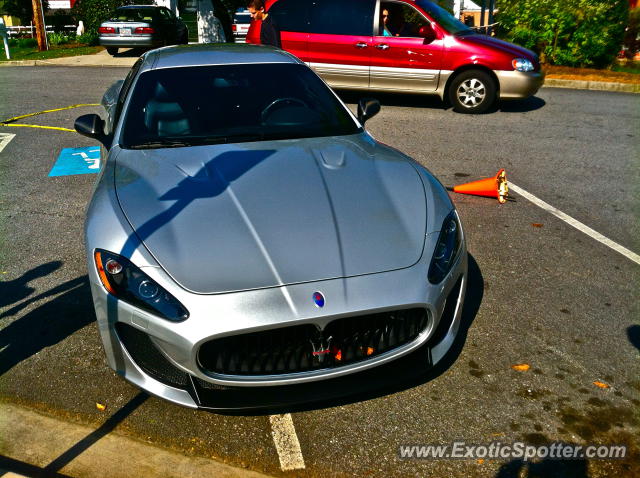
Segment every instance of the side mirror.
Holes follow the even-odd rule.
[[[432,42],[437,38],[437,34],[433,28],[430,24],[427,24],[419,28],[418,35],[419,37],[424,38],[424,44],[428,44]]]
[[[97,114],[88,114],[78,117],[75,121],[74,128],[78,133],[91,138],[94,138],[104,144],[107,138],[104,131],[104,122]]]
[[[378,100],[371,98],[364,98],[359,100],[357,114],[358,119],[363,126],[366,121],[376,115],[380,110],[381,106]]]

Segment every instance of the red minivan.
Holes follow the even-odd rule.
[[[436,4],[427,0],[278,0],[269,7],[269,14],[273,15],[280,29],[283,48],[304,61],[332,86],[338,89],[367,89],[379,91],[436,94],[450,100],[455,110],[464,113],[480,113],[486,111],[498,99],[526,98],[536,93],[544,79],[537,56],[531,50],[475,32]],[[254,29],[248,34],[247,42],[259,32]]]

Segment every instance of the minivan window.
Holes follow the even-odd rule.
[[[375,0],[325,0],[315,4],[313,8],[310,29],[310,33],[343,35],[360,36],[371,36],[373,33],[373,18],[375,7]]]
[[[475,33],[475,31],[466,26],[447,11],[439,6],[427,0],[416,0],[416,4],[419,6],[428,14],[446,31],[451,34],[456,34]]]
[[[381,2],[380,10],[381,14],[385,12],[389,15],[386,27],[387,32],[392,36],[401,37],[419,37],[419,29],[429,23],[422,13],[410,5],[393,2]],[[379,35],[384,35],[385,25],[381,18],[379,25]]]
[[[276,23],[281,31],[292,32],[308,32],[309,20],[309,13],[313,6],[313,0],[279,0],[269,8],[269,14],[274,16]]]

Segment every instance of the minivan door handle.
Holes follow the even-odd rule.
[[[355,44],[356,49],[357,48],[365,48],[369,45],[367,43],[363,42],[359,42]]]
[[[388,44],[382,43],[380,44],[375,45],[376,48],[382,50],[386,50],[390,48]]]

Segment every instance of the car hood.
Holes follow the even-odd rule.
[[[425,239],[426,211],[424,186],[414,166],[402,156],[376,144],[363,134],[355,136],[150,150],[122,150],[117,157],[115,176],[117,196],[123,211],[139,238],[160,264],[182,287],[197,293],[220,293],[367,274],[409,267],[420,259]]]
[[[459,40],[471,43],[504,51],[517,57],[522,57],[533,61],[537,61],[537,55],[530,50],[512,43],[504,41],[488,35],[480,34],[474,34],[470,35],[466,35],[459,37]]]

